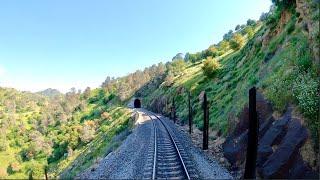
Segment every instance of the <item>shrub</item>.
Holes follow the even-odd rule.
[[[32,161],[28,164],[27,164],[25,168],[26,168],[27,172],[29,175],[29,180],[31,175],[34,179],[42,179],[44,175],[44,165],[36,161]]]
[[[175,75],[180,75],[185,68],[186,66],[186,62],[182,59],[178,59],[180,60],[175,60],[171,62],[168,66],[168,71],[173,73]]]
[[[244,39],[243,36],[237,33],[236,33],[230,41],[230,47],[234,50],[238,50],[242,47],[244,43]]]
[[[0,178],[2,179],[3,177],[3,179],[7,177],[8,175],[7,170],[4,168],[0,168]]]
[[[90,123],[85,123],[82,129],[82,131],[80,137],[81,141],[85,143],[85,144],[90,142],[95,136],[95,127],[92,126],[92,122],[91,124],[88,120],[87,122],[88,122]]]
[[[250,26],[249,26],[245,28],[244,31],[247,35],[248,33],[248,38],[251,39],[254,35],[254,31],[252,27]]]
[[[225,52],[226,51],[229,49],[229,45],[230,45],[228,41],[224,40],[220,42],[219,45],[219,51]]]
[[[247,26],[252,26],[256,25],[256,24],[255,20],[249,19],[247,21]]]
[[[318,82],[312,78],[310,74],[308,73],[306,74],[299,74],[296,80],[294,81],[293,86],[293,95],[296,99],[300,108],[302,111],[306,116],[307,117],[312,118],[316,117],[318,109],[319,94],[317,93],[318,91]]]
[[[202,68],[204,75],[208,77],[209,78],[213,78],[221,68],[221,64],[215,59],[213,59],[210,57],[208,57],[204,62],[204,64]]]
[[[218,48],[217,50],[216,46],[213,45],[211,46],[207,49],[207,56],[211,56],[215,57],[218,56]]]
[[[295,0],[272,0],[273,3],[277,6],[281,8],[289,9],[290,8],[295,5]]]
[[[0,151],[6,151],[8,148],[8,144],[5,138],[6,137],[1,137],[0,142]]]
[[[168,87],[170,87],[173,83],[174,81],[174,77],[173,73],[169,72],[166,77],[165,80],[165,81],[164,85]]]
[[[104,112],[101,114],[101,118],[105,120],[110,120],[111,118],[110,114],[108,112]]]
[[[13,174],[20,171],[21,170],[21,166],[18,162],[14,162],[12,163],[8,166],[7,171],[9,174]]]
[[[279,79],[279,74],[276,74],[270,78],[265,82],[267,84],[266,93],[267,99],[269,99],[273,104],[275,108],[275,110],[277,110],[280,112],[284,112],[285,109],[287,104],[291,102],[292,98],[292,94],[290,93],[291,89],[292,79],[291,81],[292,76],[290,72],[289,74],[282,75],[281,79],[280,77]]]

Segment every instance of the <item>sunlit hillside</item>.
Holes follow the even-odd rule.
[[[285,1],[275,0],[269,12],[262,14],[259,20],[248,19],[246,23],[237,25],[234,29],[226,32],[221,41],[199,52],[178,53],[167,63],[159,63],[117,78],[109,77],[96,89],[87,88],[83,91],[73,88],[65,94],[53,89],[33,93],[0,86],[0,179],[43,179],[46,172],[49,178],[73,179],[84,171],[94,167],[105,157],[118,148],[135,127],[135,111],[127,105],[133,97],[141,99],[143,108],[170,117],[175,107],[179,124],[182,126],[188,123],[188,93],[191,95],[192,114],[194,126],[199,132],[203,131],[203,120],[202,97],[205,91],[209,101],[209,127],[211,132],[215,132],[215,138],[221,138],[225,148],[232,139],[236,142],[247,134],[243,119],[247,120],[248,92],[250,88],[257,87],[259,99],[272,107],[266,110],[262,108],[259,118],[263,119],[263,112],[268,111],[272,121],[264,131],[271,129],[278,122],[289,117],[295,121],[298,128],[305,130],[308,135],[289,152],[295,155],[295,163],[301,162],[313,172],[319,172],[319,140],[320,110],[319,106],[320,74],[319,45],[320,40],[319,29],[319,1]],[[261,178],[297,178],[291,173],[299,170],[296,166],[289,168],[290,176],[266,176],[262,164],[258,172]],[[243,159],[239,158],[232,162],[229,158],[229,170],[242,170]],[[281,126],[282,136],[277,139],[284,138],[290,126]],[[267,146],[274,154],[280,145],[280,143]],[[292,163],[289,159],[284,163]]]

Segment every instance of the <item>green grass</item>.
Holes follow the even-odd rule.
[[[97,134],[93,141],[88,144],[80,149],[73,152],[73,156],[67,158],[63,160],[56,164],[50,165],[50,177],[68,178],[66,179],[72,178],[95,163],[97,159],[102,158],[108,154],[111,151],[119,146],[121,142],[116,142],[112,141],[112,138],[124,131],[129,130],[133,127],[133,123],[131,119],[131,111],[125,108],[119,107],[115,108],[111,108],[109,112],[112,118],[112,122],[110,123],[106,121],[101,124]]]
[[[206,91],[210,104],[210,128],[216,130],[220,131],[226,136],[234,125],[233,119],[236,119],[243,108],[248,101],[248,90],[253,86],[257,86],[259,90],[272,102],[276,111],[283,113],[288,104],[292,104],[298,107],[303,115],[308,119],[308,125],[314,134],[316,134],[315,126],[318,124],[314,119],[317,99],[316,92],[317,89],[315,85],[317,81],[312,62],[307,36],[294,26],[296,19],[294,15],[278,36],[273,37],[266,48],[262,49],[261,41],[257,41],[257,36],[262,36],[268,26],[264,25],[260,26],[255,30],[256,34],[252,39],[246,41],[246,45],[238,51],[231,51],[217,58],[220,62],[223,68],[214,78],[206,78],[201,71],[202,63],[194,64],[190,64],[183,73],[184,75],[176,78],[172,87],[161,87],[144,98],[144,102],[148,104],[159,97],[166,97],[171,103],[174,96],[178,117],[184,122],[188,120],[187,101],[187,93],[179,93],[179,89],[182,87],[192,92],[192,104],[194,111],[193,115],[195,124],[199,129],[203,129],[203,114],[199,100],[199,95],[202,91]],[[265,54],[274,54],[269,61],[265,62]],[[169,115],[168,108],[163,113]]]

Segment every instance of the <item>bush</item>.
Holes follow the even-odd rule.
[[[91,124],[94,123],[93,121],[89,122],[91,121],[87,121],[84,125],[82,129],[82,131],[80,137],[81,141],[86,144],[87,143],[89,143],[93,138],[94,140],[95,135],[96,131],[95,133],[95,129],[94,125]]]
[[[313,79],[309,73],[305,74],[299,74],[296,80],[294,81],[293,86],[293,96],[297,99],[299,107],[305,115],[307,117],[311,118],[311,119],[317,116],[318,106],[319,97],[318,90],[318,83],[320,83]]]
[[[1,137],[0,142],[0,151],[6,151],[8,148],[8,144],[4,137]]]
[[[281,8],[288,9],[295,5],[295,0],[272,0],[273,3],[277,6]]]
[[[186,62],[182,59],[178,59],[180,60],[175,60],[171,62],[168,66],[168,71],[173,73],[175,75],[180,75],[182,72],[186,67]]]
[[[291,89],[292,80],[291,80],[293,76],[291,72],[288,74],[282,74],[282,78],[279,78],[280,74],[276,74],[270,78],[265,82],[267,86],[266,90],[266,94],[267,98],[271,101],[274,106],[275,110],[279,111],[280,112],[284,112],[286,108],[286,105],[291,102],[292,98],[292,94],[290,93]]]
[[[29,179],[31,175],[33,177],[31,178],[38,179],[43,179],[44,175],[44,165],[36,161],[32,161],[28,164],[27,164],[25,168],[26,168],[28,175],[29,173]]]
[[[7,170],[4,168],[0,168],[0,178],[3,179],[1,178],[5,179],[8,175]]]
[[[219,51],[224,52],[226,52],[229,48],[230,45],[228,41],[224,40],[220,42],[219,45]]]
[[[168,87],[169,87],[173,84],[174,80],[174,75],[170,72],[169,72],[166,77],[165,80],[165,81],[164,85]]]
[[[245,28],[244,31],[248,36],[249,40],[250,39],[254,36],[254,29],[250,26],[249,26]]]
[[[12,163],[8,166],[7,171],[9,174],[13,174],[17,172],[21,171],[21,166],[18,162],[14,162]]]
[[[234,35],[232,39],[231,39],[229,43],[230,43],[230,47],[234,50],[238,50],[242,47],[244,43],[244,39],[243,36],[237,33],[235,34]]]
[[[211,46],[207,49],[207,51],[206,55],[209,56],[215,57],[218,56],[218,49],[213,45]]]
[[[256,21],[251,19],[248,19],[247,22],[247,26],[252,26],[256,25]]]
[[[104,120],[110,120],[111,118],[110,114],[108,112],[104,112],[101,114],[101,118]]]
[[[202,69],[205,76],[209,78],[213,78],[221,68],[221,64],[215,59],[213,59],[210,57],[208,57],[205,61],[203,66]]]

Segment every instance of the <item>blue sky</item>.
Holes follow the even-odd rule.
[[[203,50],[211,44],[219,42],[222,38],[223,34],[237,25],[246,23],[247,18],[258,19],[262,12],[267,12],[271,4],[269,0],[173,0],[55,0],[0,0],[0,87],[12,87],[20,90],[37,91],[49,88],[55,88],[65,92],[74,87],[82,89],[88,86],[97,87],[102,83],[107,76],[122,76],[139,69],[161,62],[169,61],[176,53],[196,52]]]

